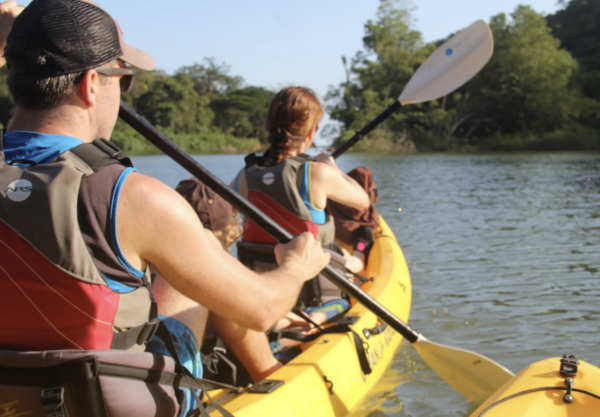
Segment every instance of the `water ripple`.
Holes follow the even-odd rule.
[[[413,282],[413,301],[410,324],[433,341],[478,352],[495,360],[516,372],[535,361],[568,353],[599,366],[598,335],[600,331],[600,312],[596,303],[600,296],[600,154],[558,153],[528,153],[523,154],[465,155],[403,155],[399,156],[345,155],[337,161],[342,169],[348,170],[360,165],[372,167],[381,197],[377,207],[395,232],[407,259]],[[475,408],[438,378],[423,362],[411,346],[403,343],[390,370],[365,403],[354,413],[353,417],[405,417],[466,416]],[[137,167],[173,186],[188,175],[165,157],[134,157]],[[228,183],[243,164],[243,155],[212,155],[196,158]]]

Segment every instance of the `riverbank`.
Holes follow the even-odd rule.
[[[515,136],[494,137],[487,143],[477,148],[481,151],[600,151],[600,133],[593,129],[588,129],[579,127],[571,130],[566,130],[540,135],[513,135]]]
[[[493,152],[556,151],[600,151],[600,133],[596,130],[579,127],[569,130],[559,131],[541,135],[531,135],[493,136],[480,142],[458,144],[452,141],[422,142],[411,140],[410,135],[404,134],[397,138],[392,139],[373,134],[358,142],[349,152],[354,153],[381,154],[410,154],[420,152],[464,153]],[[209,131],[193,134],[172,134],[167,131],[163,132],[185,151],[193,155],[212,154],[244,154],[263,150],[264,146],[258,139],[246,138],[239,138],[219,132]],[[157,148],[127,125],[119,120],[111,140],[129,155],[157,155],[161,153]],[[352,131],[335,141],[330,150],[334,149],[352,136]]]
[[[175,134],[165,131],[163,133],[189,154],[199,155],[200,154],[229,154],[248,153],[260,150],[261,145],[258,139],[248,138],[239,138],[219,132],[208,131],[195,134]],[[132,128],[119,119],[112,136],[111,141],[121,148],[127,155],[158,155],[163,153],[154,146],[154,145],[144,138]]]
[[[548,133],[538,134],[491,135],[485,138],[473,138],[464,142],[456,138],[446,139],[427,132],[421,132],[417,134],[405,133],[397,138],[384,137],[377,131],[357,143],[349,152],[358,153],[383,154],[409,154],[418,152],[467,153],[489,152],[558,151],[600,151],[600,132],[596,130],[579,126]],[[347,132],[335,141],[331,148],[332,151],[353,136],[353,132]]]

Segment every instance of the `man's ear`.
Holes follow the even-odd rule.
[[[78,85],[77,92],[81,100],[89,107],[94,107],[97,102],[97,97],[99,92],[99,88],[100,84],[99,75],[94,69],[90,69],[84,74],[83,78]]]

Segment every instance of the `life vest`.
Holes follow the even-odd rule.
[[[251,154],[246,157],[246,165],[244,173],[248,191],[248,200],[272,219],[293,235],[309,232],[325,247],[331,247],[335,241],[335,227],[332,216],[326,214],[326,222],[321,225],[315,224],[310,211],[299,192],[304,175],[305,163],[312,161],[308,155],[302,154],[287,159],[276,165],[266,166],[256,154]],[[276,266],[271,247],[279,242],[250,219],[246,217],[242,241],[238,243],[238,257],[243,263],[256,269],[270,269]],[[313,306],[332,299],[342,297],[342,293],[337,287],[324,277],[318,277],[304,284],[301,296],[301,300],[305,307]]]
[[[196,378],[182,365],[168,327],[156,317],[156,308],[151,298],[148,274],[135,286],[108,284],[110,279],[99,271],[115,266],[105,259],[100,269],[91,253],[99,251],[86,246],[82,232],[84,227],[78,214],[82,191],[88,192],[81,179],[107,181],[106,187],[118,189],[122,175],[107,174],[115,163],[131,168],[131,163],[116,146],[103,139],[79,146],[63,153],[50,163],[22,168],[5,163],[0,133],[0,410],[11,415],[27,415],[31,417],[125,417],[134,416],[180,417],[184,398],[182,388],[207,390],[221,388],[237,391],[235,387]],[[162,339],[171,358],[142,351],[155,333]],[[115,203],[103,191],[87,197],[103,199],[98,205]],[[208,417],[201,400],[197,399],[195,412]],[[225,416],[233,416],[209,397],[209,402]],[[115,172],[125,174],[126,168]]]
[[[102,168],[112,164],[132,165],[129,159],[121,156],[120,150],[107,141],[98,140],[91,144],[84,144],[63,153],[50,163],[23,168],[6,163],[1,146],[2,141],[0,135],[0,349],[20,351],[66,349],[88,350],[121,349],[143,350],[145,342],[152,337],[154,324],[150,324],[152,304],[148,279],[137,288],[129,288],[124,292],[113,291],[107,284],[107,278],[100,273],[83,239],[78,220],[78,196],[82,179],[93,175]]]
[[[324,246],[331,244],[335,238],[335,231],[332,217],[327,214],[325,223],[321,225],[315,223],[308,208],[302,198],[299,190],[304,172],[304,165],[312,159],[308,155],[302,154],[289,158],[274,166],[266,166],[259,163],[260,161],[256,154],[251,154],[246,157],[246,166],[244,172],[248,190],[248,200],[293,235],[309,232]],[[274,244],[279,242],[249,219],[245,220],[243,240],[248,242]]]

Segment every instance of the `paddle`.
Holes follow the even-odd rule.
[[[395,316],[359,287],[352,283],[340,272],[331,266],[327,266],[322,273],[343,291],[366,307],[384,322],[404,336],[409,342],[413,343],[426,362],[447,382],[460,393],[472,401],[481,401],[488,397],[513,376],[511,372],[489,359],[474,353],[444,346],[430,342]],[[121,102],[119,116],[127,123],[193,175],[202,181],[209,187],[280,242],[285,243],[292,239],[292,235],[222,181],[213,175],[161,132],[144,119],[123,102]]]
[[[479,72],[492,56],[493,50],[493,38],[490,28],[483,20],[479,20],[455,35],[438,48],[434,53],[430,55],[411,78],[398,99],[362,128],[352,137],[332,152],[331,157],[337,158],[374,129],[403,105],[433,100],[446,95],[457,89]]]

